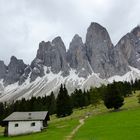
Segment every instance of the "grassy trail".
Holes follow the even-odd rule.
[[[69,136],[68,136],[66,140],[72,140],[73,137],[82,125],[84,125],[85,121],[86,118],[82,118],[84,119],[80,119],[79,122],[80,124],[75,128],[73,130]]]

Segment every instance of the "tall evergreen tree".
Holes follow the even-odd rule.
[[[49,101],[48,110],[50,114],[54,114],[56,111],[56,102],[55,97],[53,92],[51,92],[51,95],[49,97]]]
[[[113,82],[112,85],[114,85],[120,93],[121,95],[125,97],[128,96],[132,95],[132,88],[131,83],[124,81],[126,82]]]
[[[74,109],[75,108],[80,108],[78,107],[83,108],[81,107],[85,106],[85,102],[87,102],[87,100],[85,96],[87,94],[83,94],[82,90],[80,89],[75,89],[74,93],[71,95],[73,104]]]
[[[89,91],[85,91],[85,89],[83,93],[84,99],[84,106],[88,106],[90,103],[90,92]]]
[[[0,103],[0,122],[4,117],[4,107],[3,103]]]
[[[69,96],[66,88],[64,84],[64,88],[62,84],[61,85],[60,90],[57,97],[56,102],[56,111],[57,117],[64,117],[70,115],[72,112],[72,106],[70,96]]]
[[[90,103],[96,107],[97,105],[98,104],[99,104],[101,99],[99,90],[97,89],[99,88],[91,88],[90,91]]]
[[[111,84],[107,85],[106,91],[104,97],[104,102],[105,106],[109,109],[114,108],[114,109],[118,109],[123,105],[124,99],[123,97],[119,92],[116,87],[117,86],[112,85],[114,84]]]

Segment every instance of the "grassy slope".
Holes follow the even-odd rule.
[[[9,137],[5,137],[1,136],[1,132],[4,130],[0,127],[0,140],[21,140],[25,139],[30,140],[44,140],[48,138],[50,140],[65,140],[66,138],[75,127],[79,124],[78,119],[81,118],[90,112],[93,115],[87,119],[84,126],[82,126],[78,132],[76,134],[74,139],[77,140],[95,140],[93,139],[102,140],[109,140],[109,137],[105,138],[105,136],[109,135],[109,131],[109,130],[113,131],[111,133],[113,137],[116,137],[115,134],[120,133],[119,130],[124,130],[123,128],[127,127],[126,130],[127,132],[132,131],[131,135],[136,138],[135,136],[139,130],[138,128],[140,123],[138,119],[140,119],[138,117],[140,114],[140,108],[138,103],[137,102],[137,97],[135,96],[139,93],[131,97],[126,98],[125,100],[125,104],[122,109],[125,111],[115,112],[108,112],[108,110],[102,104],[95,108],[92,106],[82,109],[78,109],[74,111],[74,112],[71,116],[59,119],[58,120],[55,116],[51,116],[51,121],[50,121],[48,129],[47,129],[40,133],[27,135],[25,136]],[[124,125],[120,126],[121,122],[125,122]],[[96,134],[92,132],[94,131],[92,130],[96,130]],[[135,129],[137,129],[137,131],[135,134]],[[121,131],[122,133],[121,135],[123,136],[123,131]],[[128,136],[125,138],[129,140]],[[115,120],[117,118],[118,122]],[[103,134],[101,136],[101,133],[105,133]],[[125,132],[124,134],[127,135]],[[140,137],[139,134],[138,137]],[[131,123],[126,123],[129,122]]]
[[[115,140],[139,140],[140,138],[140,117],[139,119],[140,113],[140,109],[135,109],[137,110],[131,110],[116,112],[111,112],[107,114],[101,115],[95,117],[91,117],[86,121],[84,126],[80,128],[80,129],[75,136],[74,140],[112,140],[112,139]]]
[[[69,133],[73,130],[74,126],[75,128],[78,124],[78,120],[76,119],[70,119],[66,120],[63,120],[55,122],[51,122],[48,127],[49,128],[40,133],[33,134],[22,136],[10,137],[6,137],[0,136],[0,140],[46,140],[48,138],[50,140],[61,140],[65,139],[66,136],[70,134]]]
[[[93,116],[86,120],[85,125],[80,128],[73,139],[74,140],[116,140],[125,140],[123,139],[130,140],[136,140],[140,139],[140,107],[137,101],[137,94],[132,97],[129,97],[125,99],[125,105],[123,106],[121,111],[115,112],[108,112],[101,115],[95,116]]]

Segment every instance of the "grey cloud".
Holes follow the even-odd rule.
[[[121,0],[117,0],[117,2],[116,3],[112,3],[112,6],[110,8],[109,13],[105,20],[106,20],[106,27],[107,27],[111,37],[113,40],[114,44],[116,44],[122,36],[126,34],[126,33],[131,31],[132,29],[133,28],[139,24],[140,20],[138,17],[139,15],[138,10],[140,7],[140,1],[138,0]],[[133,17],[132,15],[133,13]]]
[[[69,42],[70,42],[73,36],[77,33],[81,35],[84,41],[85,37],[87,28],[92,21],[97,22],[104,26],[108,29],[110,35],[114,43],[118,42],[121,37],[128,32],[138,24],[140,23],[139,14],[140,4],[139,0],[106,0],[46,0],[0,0],[0,59],[4,60],[7,64],[9,62],[9,58],[13,55],[17,56],[19,58],[24,59],[25,63],[30,63],[33,58],[35,57],[39,42],[43,40],[48,41],[46,40],[51,40],[56,36],[60,35],[64,41],[68,49]]]

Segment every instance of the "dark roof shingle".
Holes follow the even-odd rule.
[[[22,121],[23,119],[23,121],[38,120],[45,120],[46,116],[48,115],[48,111],[40,111],[36,112],[14,112],[2,121]]]

